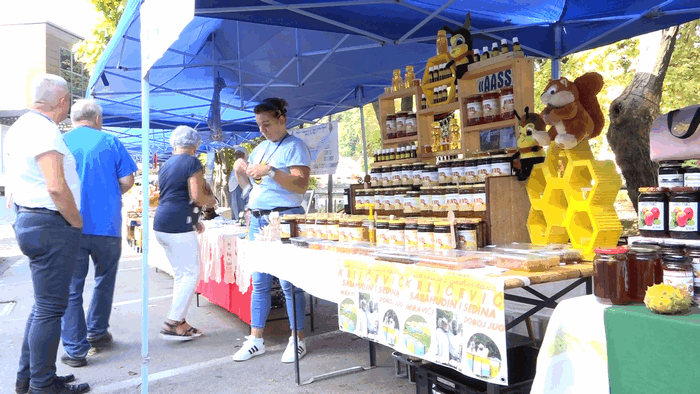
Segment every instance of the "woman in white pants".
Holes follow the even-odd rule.
[[[187,311],[194,296],[200,273],[199,250],[197,233],[203,231],[203,225],[198,222],[200,207],[216,205],[216,200],[205,182],[201,162],[194,156],[202,140],[195,130],[186,126],[179,126],[171,134],[170,143],[173,148],[172,156],[164,163],[159,172],[160,200],[154,219],[154,230],[156,239],[163,247],[174,272],[174,282],[172,303],[168,316],[160,333],[163,339],[181,341],[193,339],[202,335],[201,331],[189,325],[185,319]]]

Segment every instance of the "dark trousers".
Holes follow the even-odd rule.
[[[35,301],[26,324],[19,365],[18,379],[30,379],[30,386],[40,389],[51,384],[55,378],[57,353],[61,334],[61,319],[65,312],[69,298],[69,288],[80,243],[81,230],[73,227],[60,215],[48,213],[34,213],[19,211],[13,226],[20,249],[29,259]]]

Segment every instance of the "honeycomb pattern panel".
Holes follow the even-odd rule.
[[[613,206],[609,207],[592,206],[585,202],[577,202],[570,205],[564,224],[567,230],[574,248],[580,250],[587,259],[591,259],[595,256],[595,248],[616,247],[623,230],[617,214]]]
[[[545,165],[542,163],[534,166],[526,185],[526,190],[530,199],[531,203],[541,200],[545,191],[547,183],[546,169]]]
[[[605,206],[614,204],[622,184],[622,180],[620,176],[616,171],[614,162],[610,161],[579,160],[570,162],[564,173],[564,187],[569,201],[588,202],[592,205]]]
[[[545,215],[546,208],[542,209],[533,206],[530,211],[527,221],[527,226],[531,241],[534,244],[541,245],[557,243],[559,244],[568,242],[569,238],[566,228],[562,225],[553,224],[548,222]]]

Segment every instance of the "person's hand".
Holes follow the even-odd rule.
[[[268,174],[271,168],[271,166],[264,164],[259,164],[255,165],[251,165],[247,167],[247,172],[246,170],[247,175],[254,179],[259,179]]]
[[[196,232],[199,234],[203,233],[205,229],[205,227],[202,222],[198,222],[196,228]]]
[[[245,176],[248,165],[248,164],[244,159],[240,158],[234,162],[234,167],[233,165],[234,172],[238,175]]]

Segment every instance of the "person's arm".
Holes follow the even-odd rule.
[[[216,200],[213,195],[213,194],[206,184],[204,179],[203,170],[199,170],[188,178],[188,182],[190,198],[197,206],[212,206],[216,205]]]
[[[133,174],[129,175],[118,179],[121,191],[121,195],[126,193],[133,187],[134,183],[134,178]]]
[[[66,181],[63,166],[63,155],[57,151],[52,150],[36,156],[36,161],[44,176],[48,192],[58,211],[69,222],[72,227],[82,228],[83,224],[81,215],[77,206],[73,195]]]
[[[251,185],[249,177],[247,173],[248,164],[245,159],[239,158],[234,163],[234,172],[238,181],[238,183],[242,190],[244,190]]]
[[[301,194],[306,193],[308,187],[310,174],[310,168],[305,166],[291,166],[288,173],[277,168],[274,172],[274,181],[276,182],[285,189],[294,193]],[[264,164],[258,164],[256,165],[248,166],[247,173],[250,176],[255,179],[268,175],[272,167]]]

